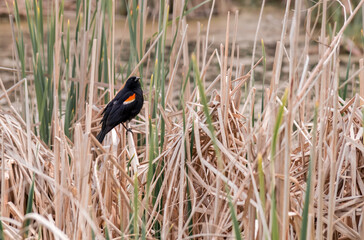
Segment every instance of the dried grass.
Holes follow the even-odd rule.
[[[143,161],[137,170],[140,206],[139,215],[147,205],[148,220],[145,226],[147,236],[155,234],[151,230],[156,218],[163,222],[162,236],[172,239],[177,238],[179,230],[183,238],[187,238],[188,224],[193,219],[192,237],[234,237],[227,195],[223,185],[217,186],[217,177],[231,189],[229,193],[236,209],[238,221],[243,235],[247,236],[252,229],[250,221],[252,214],[248,212],[249,206],[258,207],[257,197],[259,193],[252,185],[252,181],[257,181],[257,160],[258,149],[263,156],[266,187],[270,185],[267,156],[270,147],[268,125],[264,126],[263,122],[252,129],[247,125],[246,117],[240,113],[231,100],[225,129],[222,115],[221,95],[215,91],[209,105],[217,139],[217,145],[222,154],[223,168],[219,170],[211,136],[201,104],[195,101],[186,102],[186,131],[183,130],[182,113],[166,113],[165,120],[171,124],[166,129],[166,147],[162,154],[153,161],[158,162],[164,175],[157,199],[164,199],[165,203],[160,211],[152,204],[151,199],[142,199],[141,196],[146,196],[147,162]],[[4,229],[9,236],[20,238],[19,231],[14,221],[20,226],[24,218],[23,212],[33,172],[35,175],[35,190],[33,211],[41,217],[55,216],[57,193],[59,198],[61,221],[58,227],[71,238],[76,237],[75,233],[81,231],[83,237],[90,236],[86,226],[93,226],[96,233],[101,233],[104,225],[108,226],[110,234],[114,236],[121,234],[119,229],[122,219],[132,209],[133,181],[115,159],[109,154],[104,155],[104,162],[94,154],[95,159],[90,169],[79,165],[84,147],[63,142],[61,175],[59,184],[55,179],[55,164],[53,152],[32,134],[31,141],[31,149],[28,148],[25,126],[14,114],[1,112],[0,117],[1,130],[0,135],[4,138],[2,148],[2,169],[5,169],[2,190],[2,201],[4,208],[2,215]],[[337,132],[337,152],[323,151],[323,193],[317,192],[317,186],[313,185],[314,191],[313,212],[316,212],[318,197],[323,198],[323,221],[327,225],[328,219],[330,177],[335,178],[335,202],[333,226],[336,234],[354,239],[360,239],[364,185],[363,180],[364,148],[363,141],[362,114],[358,105],[359,95],[339,109],[340,114],[334,129],[333,111],[328,111],[324,118],[319,120],[318,136],[321,131],[325,131],[323,145],[329,148],[334,143],[333,138]],[[303,207],[309,157],[312,144],[309,135],[310,123],[294,132],[293,137],[301,133],[307,136],[302,146],[294,147],[290,159],[289,222],[291,237],[295,238],[299,235],[301,227],[301,214]],[[338,155],[334,172],[328,171],[332,154]],[[218,218],[213,220],[216,198],[219,198]],[[55,234],[57,230],[42,228],[44,236]],[[160,176],[153,176],[150,192],[154,188]],[[40,222],[32,225],[32,233],[37,234]],[[138,148],[139,155],[145,158],[145,146]],[[66,151],[71,157],[69,166],[64,156]],[[187,201],[191,202],[190,211],[187,215]],[[283,180],[283,175],[277,174],[277,181]],[[278,145],[282,149],[285,144],[284,140]],[[79,138],[88,137],[81,132]],[[125,229],[125,236],[131,234]],[[267,216],[267,212],[262,212],[263,216]],[[28,157],[31,151],[31,162]],[[188,186],[189,195],[185,192]],[[269,208],[269,200],[265,207]],[[260,227],[258,233],[264,230]],[[84,216],[91,213],[89,218]],[[126,161],[122,158],[118,161]]]
[[[242,88],[247,80],[253,78],[254,69],[263,59],[251,63],[252,68],[246,75],[238,62],[239,46],[235,46],[238,19],[236,14],[233,39],[229,40],[229,26],[224,43],[208,57],[208,34],[204,45],[200,38],[202,48],[195,58],[189,58],[186,19],[180,22],[181,33],[178,37],[179,45],[172,50],[169,81],[165,102],[161,103],[151,84],[143,109],[138,119],[132,121],[133,135],[120,128],[112,131],[102,146],[93,136],[98,130],[102,105],[94,88],[98,59],[97,40],[92,41],[90,81],[86,77],[87,68],[83,66],[81,84],[90,84],[87,104],[83,103],[74,127],[74,137],[72,141],[66,137],[56,110],[53,119],[52,130],[53,145],[49,148],[33,133],[28,108],[25,122],[12,106],[8,112],[0,111],[1,163],[1,221],[5,238],[22,240],[25,231],[23,221],[30,218],[29,237],[48,239],[119,239],[123,238],[162,239],[222,239],[239,238],[238,231],[244,239],[299,239],[306,223],[308,239],[361,239],[364,233],[364,141],[362,96],[357,95],[346,101],[339,97],[339,49],[343,31],[360,7],[356,7],[344,25],[326,46],[320,50],[320,60],[310,72],[308,51],[310,39],[307,33],[302,57],[297,42],[300,26],[301,1],[297,1],[289,39],[291,48],[289,52],[289,83],[282,101],[279,85],[290,1],[288,1],[281,40],[277,46],[270,87],[264,90],[264,111],[259,115],[255,108],[256,89],[253,84],[245,94]],[[186,90],[180,97],[182,107],[178,108],[173,98],[175,78],[178,68],[188,69],[191,60],[194,65],[195,80],[203,85],[203,92],[191,80],[186,83]],[[144,61],[150,62],[149,55],[160,40],[165,41],[166,23],[132,72],[137,72]],[[206,74],[215,56],[221,70],[214,79],[206,79]],[[32,213],[25,214],[29,190],[34,178],[34,195]],[[150,118],[154,105],[159,111],[159,118]],[[3,93],[11,106],[8,94],[19,84]],[[360,68],[351,78],[363,73],[363,59]],[[305,211],[305,197],[311,193]],[[160,131],[162,119],[165,124],[164,132]],[[307,223],[303,218],[304,210],[308,217]],[[230,59],[229,54],[230,40],[232,46]],[[205,94],[209,103],[204,104]],[[241,95],[246,102],[241,103]]]

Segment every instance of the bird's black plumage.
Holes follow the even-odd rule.
[[[101,144],[106,134],[119,124],[122,123],[125,128],[124,122],[130,121],[133,118],[139,113],[142,108],[144,99],[143,96],[143,92],[138,77],[130,77],[126,82],[124,87],[120,90],[113,100],[110,101],[103,111],[103,117],[101,121],[102,125],[102,128],[100,132],[97,136],[98,140]],[[126,130],[130,131],[129,129]]]

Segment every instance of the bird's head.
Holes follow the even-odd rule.
[[[139,82],[140,78],[138,77],[133,76],[131,77],[127,80],[127,81],[125,85],[125,87],[127,87],[131,89],[135,89],[139,87],[140,87],[140,80]]]

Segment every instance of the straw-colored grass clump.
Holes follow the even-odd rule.
[[[312,22],[311,14],[322,4],[316,4],[304,10],[302,1],[295,1],[293,13],[291,1],[287,1],[280,40],[276,44],[273,66],[266,66],[268,56],[261,40],[262,58],[256,60],[259,31],[265,0],[258,22],[249,69],[241,63],[239,43],[239,15],[237,11],[232,25],[228,12],[224,45],[211,45],[210,26],[215,0],[211,4],[210,17],[204,30],[199,23],[193,54],[189,48],[187,15],[200,6],[210,4],[208,0],[192,8],[184,2],[176,1],[170,17],[169,1],[160,1],[157,32],[148,37],[145,32],[148,10],[146,2],[130,1],[126,21],[130,36],[129,61],[122,64],[117,56],[115,38],[115,1],[100,1],[94,6],[78,1],[74,29],[64,23],[63,5],[56,0],[46,31],[43,25],[42,3],[25,1],[31,50],[29,62],[16,0],[14,7],[15,18],[10,16],[16,64],[13,68],[2,68],[14,73],[15,85],[6,90],[0,77],[2,91],[0,98],[6,98],[9,111],[0,111],[0,152],[1,192],[0,238],[15,239],[29,238],[50,239],[352,239],[360,239],[364,233],[364,148],[363,141],[364,59],[347,66],[346,78],[341,82],[342,62],[340,50],[344,32],[363,5],[363,0],[345,13],[343,24],[327,33],[325,24],[317,31],[318,21]],[[100,129],[99,123],[103,107],[115,94],[118,85],[132,75],[141,76],[145,98],[144,106],[137,118],[130,123],[133,134],[119,127],[109,133],[101,145],[94,136]],[[320,42],[317,62],[312,61],[311,46],[317,42],[313,37],[319,32]],[[10,99],[11,94],[26,101],[15,110]],[[326,22],[327,1],[323,1],[319,16],[322,23]],[[281,76],[282,65],[288,70],[288,81]],[[262,91],[258,93],[255,83],[262,80]],[[262,79],[257,78],[258,66],[263,68]],[[307,16],[304,32],[302,16],[305,12]],[[219,72],[211,71],[213,63],[218,66]],[[47,32],[47,40],[39,41]]]
[[[0,120],[2,126],[0,136],[4,136],[2,161],[5,177],[3,183],[8,194],[2,194],[2,200],[8,203],[2,215],[4,219],[10,217],[21,225],[3,222],[3,227],[15,236],[19,236],[25,208],[33,173],[35,174],[33,212],[48,219],[45,227],[39,228],[40,223],[30,225],[31,233],[37,235],[38,229],[42,229],[44,236],[49,235],[47,228],[55,227],[48,217],[55,216],[57,205],[55,191],[59,195],[61,208],[61,227],[66,235],[72,238],[79,232],[80,236],[90,236],[87,230],[81,227],[91,225],[96,234],[102,234],[106,225],[110,235],[121,234],[119,226],[128,226],[134,198],[138,199],[139,209],[148,209],[149,220],[145,226],[147,236],[156,234],[152,229],[155,220],[162,222],[161,235],[173,239],[192,231],[192,236],[199,237],[213,236],[220,237],[233,237],[233,225],[229,208],[229,198],[236,208],[236,215],[243,235],[252,234],[252,226],[260,230],[256,233],[263,234],[264,229],[249,217],[249,209],[262,203],[257,203],[258,167],[258,149],[252,145],[258,145],[269,152],[270,141],[266,141],[269,129],[262,122],[251,130],[246,119],[231,101],[226,122],[222,117],[221,95],[216,92],[209,103],[209,108],[222,160],[219,166],[211,134],[200,102],[187,102],[185,120],[180,112],[166,114],[166,147],[156,160],[163,176],[153,176],[153,181],[149,188],[151,193],[159,180],[161,185],[155,197],[164,201],[163,205],[153,205],[153,199],[147,196],[148,163],[144,160],[137,169],[138,185],[130,178],[121,166],[125,158],[114,159],[112,155],[106,154],[102,161],[95,155],[98,160],[90,164],[91,168],[81,169],[76,156],[82,149],[68,144],[63,150],[74,156],[66,167],[67,159],[63,158],[60,170],[60,185],[56,183],[54,169],[54,153],[32,134],[29,153],[25,124],[12,113],[1,113]],[[322,180],[324,184],[322,193],[317,192],[317,180],[313,186],[312,211],[316,212],[320,196],[323,202],[323,222],[327,224],[329,197],[330,177],[334,177],[337,183],[335,191],[335,233],[354,239],[360,239],[362,197],[363,187],[362,175],[363,153],[364,149],[361,124],[362,114],[357,105],[359,97],[357,97],[338,110],[341,114],[337,121],[337,152],[332,154],[330,147],[324,154]],[[295,131],[293,135],[304,134],[308,139],[294,149],[290,158],[291,164],[289,174],[291,181],[289,203],[290,225],[295,236],[299,235],[301,228],[301,216],[306,188],[309,158],[313,140],[308,129]],[[317,133],[317,139],[321,131],[325,132],[325,145],[332,146],[334,134],[332,112],[328,111],[323,120],[319,119]],[[271,184],[270,179],[269,162],[265,162],[264,168],[266,192]],[[329,156],[337,153],[335,172],[330,172]],[[147,150],[145,145],[138,148],[139,155],[145,160]],[[283,176],[277,173],[277,186],[283,182]],[[81,204],[84,198],[88,199],[84,209]],[[126,227],[125,236],[133,237]],[[85,173],[83,180],[78,177],[81,172]],[[269,209],[269,199],[263,209]],[[253,162],[246,160],[249,154]],[[265,157],[268,152],[259,152]],[[193,226],[189,227],[189,221],[193,221]],[[226,192],[225,183],[230,190]],[[281,171],[283,166],[276,165]],[[269,212],[265,211],[264,216],[268,216]],[[81,215],[90,214],[90,218]],[[138,127],[143,128],[144,122]],[[81,218],[84,225],[80,225]],[[316,175],[311,179],[317,179]]]

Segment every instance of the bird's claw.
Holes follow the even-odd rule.
[[[126,133],[130,132],[132,135],[133,133],[131,128],[126,128]]]

